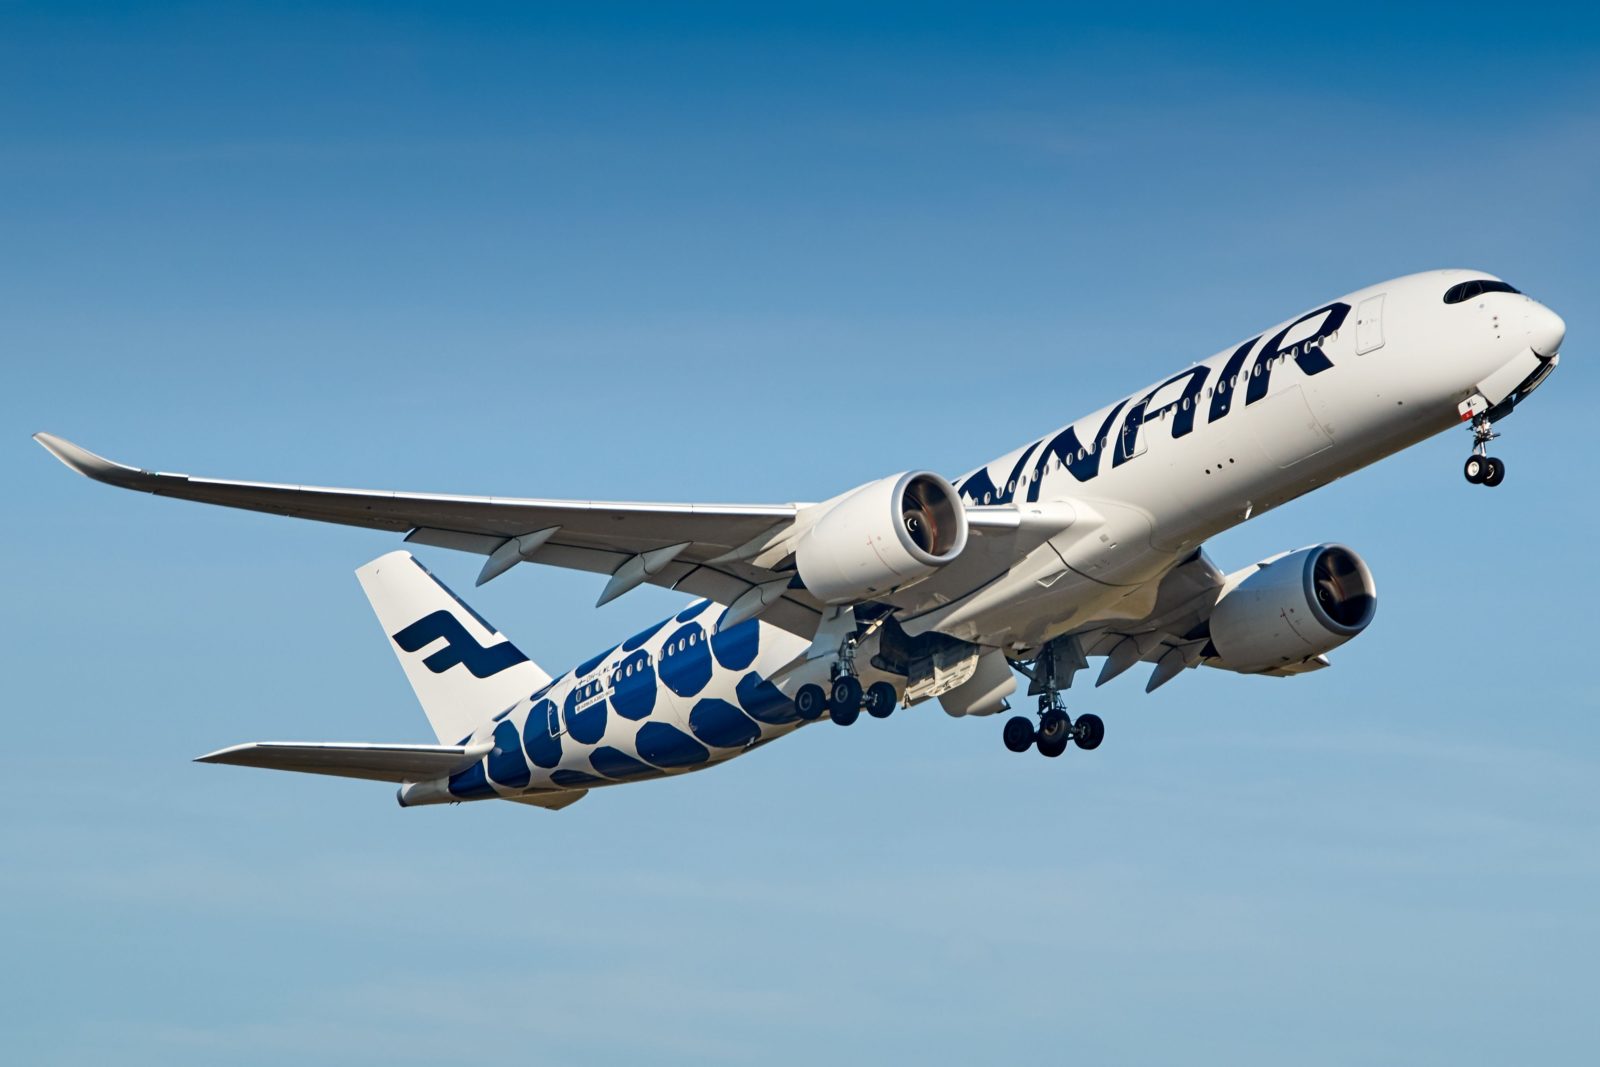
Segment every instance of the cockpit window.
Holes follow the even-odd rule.
[[[1488,279],[1475,279],[1454,285],[1447,290],[1443,298],[1445,304],[1454,304],[1473,299],[1486,293],[1499,292],[1518,294],[1520,291],[1504,282]]]

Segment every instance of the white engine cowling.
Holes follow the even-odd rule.
[[[1209,617],[1210,640],[1216,652],[1214,666],[1246,673],[1267,671],[1297,664],[1332,650],[1362,632],[1372,620],[1376,609],[1376,590],[1370,570],[1356,553],[1343,545],[1325,544],[1299,550],[1260,565],[1237,581],[1233,575]]]
[[[965,511],[956,491],[946,479],[930,472],[907,472],[866,484],[839,499],[802,535],[795,552],[795,565],[807,591],[829,605],[851,603],[882,595],[929,575],[958,557],[966,545],[968,529]]]

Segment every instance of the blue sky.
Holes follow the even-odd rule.
[[[17,1062],[418,1062],[481,1054],[563,1064],[1077,1057],[1087,1063],[1588,1063],[1600,1038],[1592,963],[1600,949],[1600,692],[1589,669],[1594,582],[1591,406],[1600,149],[1600,26],[1575,6],[1279,7],[837,6],[6,6],[0,7],[0,417],[11,522],[3,523],[7,812],[0,820],[0,1043]],[[813,499],[912,465],[954,474],[1313,303],[1386,277],[1444,265],[1497,272],[1562,312],[1570,325],[1566,363],[1496,446],[1510,475],[1492,494],[1461,481],[1466,433],[1438,438],[1217,539],[1209,548],[1225,568],[1318,540],[1343,540],[1368,557],[1382,590],[1378,621],[1319,675],[1283,682],[1195,671],[1148,698],[1135,675],[1073,699],[1109,722],[1105,746],[1052,761],[1006,753],[995,721],[955,721],[926,706],[843,730],[824,725],[707,774],[599,793],[561,814],[496,805],[400,811],[385,786],[189,765],[192,755],[251,738],[426,741],[430,735],[350,573],[394,538],[121,494],[71,476],[27,439],[45,428],[132,463],[202,474],[367,486],[559,496],[755,501]],[[600,579],[521,567],[472,601],[549,668],[567,666],[682,602],[650,589],[595,611]],[[469,587],[476,560],[432,549],[424,558],[445,580]]]

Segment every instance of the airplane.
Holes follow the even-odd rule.
[[[647,583],[697,596],[684,610],[553,678],[401,549],[362,566],[356,574],[435,733],[438,744],[261,742],[221,749],[198,760],[395,782],[402,807],[496,798],[559,810],[601,786],[686,773],[738,756],[823,717],[843,726],[935,698],[949,716],[989,716],[1008,710],[1021,673],[1038,714],[1011,716],[1000,733],[1007,749],[1050,756],[1101,745],[1105,723],[1094,713],[1069,714],[1063,695],[1091,657],[1104,659],[1096,685],[1148,663],[1147,692],[1198,666],[1281,678],[1328,667],[1328,653],[1366,630],[1377,608],[1373,574],[1351,547],[1316,543],[1224,574],[1202,550],[1205,539],[1463,422],[1473,433],[1463,475],[1473,485],[1501,485],[1506,464],[1487,453],[1498,426],[1557,366],[1566,325],[1555,312],[1484,271],[1438,270],[1394,279],[1318,305],[955,479],[921,469],[878,478],[819,503],[748,505],[595,502],[341,489],[199,478],[122,466],[48,433],[34,438],[74,471],[113,486],[213,504],[403,533],[405,542],[484,555],[478,586],[528,562],[607,575],[597,607]]]

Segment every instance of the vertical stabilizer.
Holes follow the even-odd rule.
[[[522,700],[549,681],[549,676],[405,551],[394,551],[363,566],[355,572],[403,669],[440,742],[456,745],[496,714]]]

